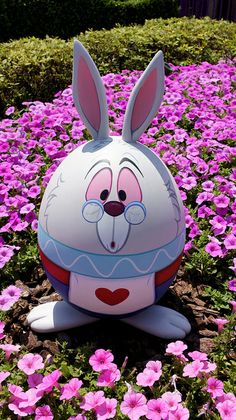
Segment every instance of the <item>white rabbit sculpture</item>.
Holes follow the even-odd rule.
[[[185,222],[183,206],[178,189],[173,178],[164,163],[148,147],[136,142],[151,122],[158,110],[162,100],[164,91],[164,68],[163,55],[160,50],[152,60],[137,83],[130,96],[125,114],[122,137],[109,137],[108,111],[104,85],[97,68],[89,54],[82,44],[76,40],[74,44],[73,85],[73,95],[75,104],[80,116],[94,139],[73,151],[58,167],[47,186],[40,209],[38,239],[42,262],[49,280],[53,286],[63,297],[64,301],[46,303],[34,308],[28,316],[27,320],[32,329],[39,332],[57,331],[75,327],[94,322],[105,316],[118,317],[121,321],[163,338],[182,338],[189,333],[191,328],[187,319],[176,311],[155,304],[173,282],[180,264],[185,241]]]

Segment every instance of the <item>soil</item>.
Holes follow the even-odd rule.
[[[16,344],[24,345],[29,352],[36,352],[45,356],[60,351],[60,344],[66,341],[68,348],[76,349],[82,346],[89,345],[93,351],[97,348],[111,349],[115,356],[116,364],[121,365],[128,355],[128,367],[140,367],[149,360],[163,360],[165,356],[165,349],[169,341],[152,336],[116,320],[102,320],[97,323],[61,332],[44,334],[33,332],[26,324],[26,317],[32,308],[43,303],[60,300],[60,296],[56,293],[40,268],[38,272],[38,279],[23,282],[19,280],[14,284],[23,290],[22,296],[10,312],[11,316],[6,321],[6,332],[10,332],[8,340]],[[208,353],[212,350],[214,343],[214,338],[217,334],[217,328],[212,319],[219,317],[218,312],[209,308],[208,299],[202,295],[205,285],[197,281],[189,280],[184,271],[180,269],[176,280],[159,303],[163,305],[177,310],[188,318],[192,327],[191,333],[184,340],[188,347],[189,351],[197,350]]]

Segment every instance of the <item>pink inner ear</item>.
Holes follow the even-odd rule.
[[[156,96],[157,84],[157,70],[153,69],[148,76],[144,82],[137,95],[135,99],[132,116],[131,123],[131,129],[133,133],[136,130],[143,124],[151,110]]]
[[[85,58],[81,57],[78,64],[78,80],[77,84],[78,92],[78,98],[83,112],[88,121],[95,130],[99,132],[101,118],[99,101],[96,86],[93,77],[87,64]]]

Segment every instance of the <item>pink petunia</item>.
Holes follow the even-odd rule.
[[[207,392],[209,392],[212,398],[215,398],[220,396],[223,395],[224,391],[223,390],[224,386],[223,382],[213,377],[209,377],[207,381],[207,389],[206,387]]]
[[[161,374],[161,372],[157,373],[155,372],[151,369],[145,368],[143,372],[142,372],[137,375],[136,382],[137,384],[145,387],[148,386],[153,386],[156,381],[160,378]]]
[[[25,374],[30,375],[34,374],[36,370],[38,370],[44,368],[44,365],[42,357],[38,354],[29,353],[25,355],[19,360],[17,365],[19,369],[23,371]]]
[[[202,352],[196,351],[192,351],[194,352],[189,352],[188,355],[193,359],[191,360],[195,360],[206,361],[208,358],[207,354]]]
[[[188,420],[190,418],[190,414],[188,409],[186,407],[178,406],[177,410],[169,413],[168,420]]]
[[[119,381],[119,380],[121,376],[119,369],[115,368],[117,369],[108,369],[101,371],[101,372],[98,378],[97,383],[98,386],[104,386],[113,387],[115,384],[115,382]]]
[[[121,404],[120,407],[122,414],[127,415],[127,417],[131,420],[138,420],[141,416],[145,416],[147,414],[148,410],[146,397],[142,394],[137,392],[132,391],[128,391],[124,396]]]
[[[232,305],[232,313],[235,313],[236,311],[236,301],[232,301],[228,302]]]
[[[72,378],[69,382],[69,383],[64,385],[61,390],[61,393],[60,400],[69,400],[73,397],[80,397],[80,395],[78,391],[81,387],[83,383],[82,381],[77,378]]]
[[[98,407],[102,405],[105,401],[104,391],[95,391],[93,392],[89,392],[85,395],[83,400],[80,406],[82,409],[87,411],[92,410],[96,411]]]
[[[166,419],[169,412],[169,408],[166,402],[161,398],[156,398],[158,399],[152,399],[147,402],[148,411],[146,415],[147,418],[153,420],[157,420]]]
[[[1,321],[0,322],[0,339],[3,339],[5,336],[4,331],[5,323]]]
[[[169,354],[171,354],[177,356],[183,355],[181,354],[187,349],[187,345],[182,342],[183,341],[178,340],[175,342],[169,343],[166,349],[166,353]]]
[[[226,249],[229,250],[235,250],[236,248],[236,237],[235,235],[231,233],[232,234],[228,234],[224,240],[224,244]]]
[[[20,346],[19,345],[5,344],[1,344],[0,346],[0,350],[1,348],[5,353],[6,360],[10,360],[9,359],[12,353],[18,353],[20,349]]]
[[[219,334],[223,329],[225,324],[227,324],[229,321],[225,319],[223,319],[217,318],[212,321],[217,325],[218,329]]]
[[[7,311],[14,305],[15,301],[11,298],[9,296],[5,296],[1,294],[0,297],[0,310],[3,311]]]
[[[151,370],[160,376],[157,378],[159,379],[162,373],[162,365],[161,361],[157,360],[158,361],[151,361],[147,362],[146,367],[146,368]]]
[[[58,379],[60,378],[61,374],[61,372],[57,369],[55,370],[49,374],[43,377],[42,381],[37,387],[37,388],[40,392],[42,394],[51,392],[54,387],[59,388],[60,386],[58,383]]]
[[[162,396],[162,400],[167,404],[169,412],[170,411],[174,411],[177,409],[178,405],[182,400],[181,394],[177,391],[171,392],[167,391],[169,392],[165,392]]]
[[[231,292],[232,291],[236,292],[236,278],[231,280],[228,282],[228,288]]]
[[[117,401],[115,398],[106,398],[104,403],[101,405],[96,409],[96,413],[97,419],[102,420],[110,419],[115,417],[116,413]]]
[[[95,352],[89,359],[89,363],[92,367],[94,371],[100,372],[103,370],[109,369],[114,367],[114,364],[112,363],[114,359],[114,357],[112,353],[103,349],[99,349],[95,351]]]
[[[34,373],[34,374],[28,376],[27,381],[30,388],[34,388],[35,386],[35,388],[40,384],[41,384],[43,379],[43,375],[41,374]]]
[[[35,420],[53,420],[53,414],[49,405],[43,405],[45,406],[38,407],[36,408],[35,413]]]
[[[220,402],[216,404],[216,407],[217,409],[220,414],[222,420],[232,420],[236,418],[236,404],[233,402],[229,400],[225,400],[224,402]]]
[[[13,285],[10,285],[1,292],[2,296],[4,296],[8,297],[14,301],[15,302],[17,302],[20,297],[22,293],[22,290],[19,288]]]
[[[202,372],[204,367],[204,363],[202,361],[198,360],[194,360],[193,362],[186,364],[186,365],[183,370],[183,376],[193,378],[198,377],[200,376]]]
[[[205,251],[210,255],[213,257],[221,257],[223,255],[222,250],[219,244],[215,242],[209,242],[205,247]]]
[[[0,391],[1,389],[1,385],[4,380],[8,377],[10,376],[10,372],[0,371]]]

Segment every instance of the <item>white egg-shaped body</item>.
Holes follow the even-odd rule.
[[[43,264],[48,277],[55,289],[70,303],[80,310],[96,316],[124,316],[135,313],[153,304],[162,296],[174,279],[180,263],[185,241],[185,221],[182,201],[174,179],[161,159],[147,147],[137,142],[129,143],[117,136],[103,141],[91,141],[79,147],[64,159],[53,175],[45,191],[40,210],[38,240]]]

